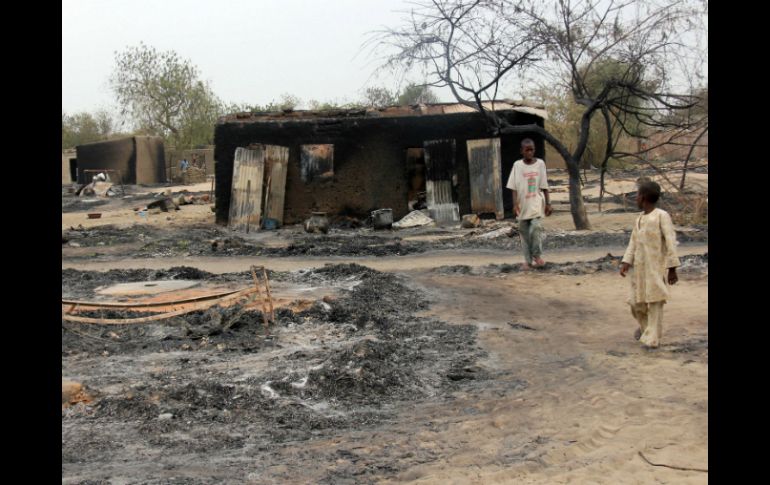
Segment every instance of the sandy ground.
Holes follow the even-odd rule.
[[[479,327],[481,344],[490,353],[486,364],[528,384],[521,392],[497,396],[494,387],[484,394],[459,397],[452,410],[424,410],[423,419],[439,416],[440,432],[423,432],[412,438],[422,446],[438,446],[446,450],[445,459],[406,471],[391,482],[448,483],[707,483],[707,473],[650,466],[637,453],[641,451],[651,462],[691,468],[708,468],[708,350],[682,351],[689,344],[708,339],[707,278],[687,279],[674,289],[671,303],[666,307],[664,348],[655,352],[644,352],[631,337],[635,324],[624,302],[628,288],[617,274],[583,276],[525,275],[495,279],[479,277],[418,277],[419,282],[432,289],[436,302],[429,312],[455,323],[472,321]],[[511,328],[510,322],[523,324],[536,330]]]

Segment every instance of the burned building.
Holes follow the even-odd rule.
[[[70,184],[77,181],[77,161],[75,149],[66,149],[62,151],[62,185]]]
[[[101,171],[106,171],[113,182],[121,182],[127,184],[150,184],[166,182],[165,168],[164,145],[161,137],[141,136],[123,138],[85,144],[76,147],[76,164],[77,182],[81,184],[90,182],[92,176]]]
[[[504,187],[514,161],[520,158],[520,141],[526,137],[534,138],[538,157],[544,158],[543,138],[533,133],[493,137],[481,114],[461,104],[434,104],[362,110],[292,111],[272,113],[238,113],[219,118],[215,133],[216,183],[216,221],[224,225],[244,211],[256,213],[250,227],[259,223],[261,209],[283,223],[299,223],[314,211],[361,216],[380,208],[392,208],[394,220],[403,217],[424,197],[431,216],[441,222],[458,220],[460,215],[468,213],[492,213],[498,218],[511,211],[511,192]],[[494,109],[512,124],[543,126],[546,114],[542,107],[507,100],[495,102]]]

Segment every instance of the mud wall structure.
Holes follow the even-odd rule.
[[[180,161],[185,158],[192,164],[194,154],[202,167],[206,174],[210,175],[214,174],[214,147],[210,146],[205,148],[187,149],[182,150],[171,147],[167,147],[165,153],[165,172],[168,180],[180,178],[181,174]]]
[[[76,179],[72,177],[72,166],[74,163],[75,169],[77,168],[76,151],[73,149],[62,150],[62,185],[69,184],[76,182]]]
[[[407,164],[407,149],[421,148],[426,140],[452,139],[456,140],[457,198],[461,214],[470,213],[470,187],[466,139],[492,138],[484,121],[477,112],[433,115],[376,117],[364,111],[341,111],[312,116],[279,116],[238,114],[221,118],[215,129],[216,187],[216,221],[222,225],[228,222],[235,148],[258,144],[278,145],[290,148],[285,195],[284,224],[299,223],[308,217],[311,211],[323,211],[332,215],[341,214],[364,216],[374,209],[392,208],[394,220],[408,214],[408,194],[410,187]],[[333,175],[304,182],[301,175],[301,146],[311,144],[333,144]],[[538,156],[542,158],[544,153],[543,139],[533,133],[525,135],[506,135],[501,137],[502,180],[505,185],[514,161],[518,159],[520,140],[527,136],[536,140]],[[543,124],[542,118],[532,114],[506,110],[502,114],[513,124]],[[506,209],[510,212],[511,192],[505,188],[503,196]]]
[[[163,141],[160,137],[138,136],[133,137],[81,145],[76,147],[78,172],[78,183],[89,183],[94,173],[87,170],[119,170],[124,184],[151,184],[165,182],[165,159]]]

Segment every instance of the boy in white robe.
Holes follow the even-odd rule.
[[[660,186],[654,182],[649,181],[640,183],[637,194],[637,206],[644,211],[635,222],[630,241],[620,266],[620,275],[625,277],[630,267],[634,267],[631,276],[631,295],[628,301],[632,314],[640,324],[634,336],[646,347],[655,348],[659,346],[662,333],[663,306],[669,296],[668,285],[674,285],[678,280],[675,268],[681,265],[676,253],[676,235],[670,215],[665,211],[655,207],[661,192]]]

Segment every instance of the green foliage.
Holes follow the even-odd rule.
[[[101,110],[93,114],[86,112],[81,112],[70,115],[62,112],[62,149],[72,148],[78,145],[93,142],[105,140],[114,135],[114,121],[111,115],[107,111]]]
[[[365,90],[363,100],[363,104],[368,107],[379,108],[398,104],[398,96],[385,87],[370,87]]]
[[[183,59],[174,51],[159,52],[154,48],[141,44],[137,47],[131,47],[120,53],[116,53],[116,66],[111,78],[111,86],[123,113],[131,116],[139,133],[161,136],[177,148],[185,148],[213,142],[214,124],[224,107],[206,82],[200,80],[198,70],[189,60]]]
[[[423,103],[425,104],[438,103],[438,97],[432,92],[428,86],[411,83],[402,90],[402,91],[397,98],[397,105],[411,105]]]

